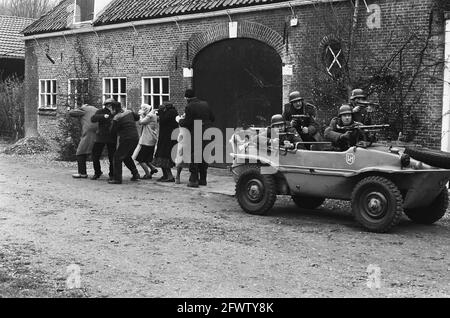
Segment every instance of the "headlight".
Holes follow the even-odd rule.
[[[403,153],[400,158],[402,168],[403,167],[408,167],[410,164],[410,156],[407,154]]]

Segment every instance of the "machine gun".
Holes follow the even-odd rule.
[[[337,125],[337,128],[340,129],[348,131],[357,130],[363,130],[367,132],[370,132],[379,131],[383,129],[389,128],[391,126],[388,124],[381,124],[377,125],[359,125],[341,126]]]
[[[355,104],[361,106],[361,107],[374,106],[379,106],[379,103],[372,102],[368,101],[361,100],[357,101],[356,100]]]
[[[298,130],[299,127],[300,129],[304,127],[309,126],[310,122],[310,116],[305,114],[294,114],[296,115],[291,115],[291,117],[297,124],[293,127],[296,128]]]

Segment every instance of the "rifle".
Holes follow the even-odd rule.
[[[379,106],[379,103],[372,102],[368,101],[363,101],[359,100],[361,101],[356,101],[356,103],[357,105],[362,107],[375,106]]]
[[[359,125],[341,126],[337,125],[338,130],[339,129],[348,130],[354,130],[359,129],[367,131],[378,131],[387,128],[391,127],[390,126],[389,124],[380,124],[378,125]]]
[[[303,114],[293,114],[295,115],[291,115],[291,118],[298,122],[298,123],[300,126],[301,127],[307,126],[309,125],[310,117],[309,115]],[[296,128],[295,126],[294,128]]]

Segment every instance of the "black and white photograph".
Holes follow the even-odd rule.
[[[227,313],[284,313],[292,303],[281,300],[353,298],[450,298],[450,222],[449,203],[450,159],[450,0],[0,0],[0,298],[80,298],[145,298],[164,305],[164,312],[209,315]]]

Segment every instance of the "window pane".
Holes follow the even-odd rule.
[[[52,106],[56,106],[56,95],[52,95],[52,100],[51,104]]]
[[[126,96],[122,96],[124,95],[120,96],[121,98],[121,100],[120,101],[123,108],[126,108],[127,104],[126,103]]]
[[[164,101],[168,101],[169,100],[169,96],[168,95],[164,95],[163,97],[162,95],[162,100]]]
[[[118,84],[118,82],[119,84],[118,79],[113,79],[112,82],[113,82],[112,85],[112,92],[114,93],[118,93],[119,91]]]
[[[41,107],[44,107],[45,105],[45,95],[41,95],[40,98],[40,103]]]
[[[117,95],[112,95],[112,98],[117,101],[121,101],[119,99],[119,96]]]
[[[88,80],[83,80],[82,83],[82,91],[84,94],[88,93]]]
[[[150,100],[150,96],[146,95],[145,97],[144,95],[144,103],[151,105],[149,104],[151,104]]]
[[[144,94],[149,94],[150,92],[150,79],[144,79]]]
[[[162,81],[162,93],[165,94],[169,94],[169,79],[167,78],[163,78]]]
[[[45,81],[42,81],[41,79],[40,84],[40,92],[43,93],[45,92]]]
[[[153,99],[153,103],[152,105],[153,107],[157,107],[161,104],[160,101],[160,97],[158,96],[153,96],[152,101]]]
[[[154,78],[153,81],[153,93],[155,94],[159,94],[160,92],[160,79],[158,78]]]
[[[46,96],[46,101],[45,105],[47,106],[51,105],[51,96],[52,95],[48,94]]]
[[[51,91],[50,92],[51,88],[51,82],[52,81],[48,80],[46,82],[46,93],[50,93]]]
[[[52,80],[51,83],[52,81],[52,93],[56,93],[56,80]]]
[[[105,79],[105,93],[107,94],[111,93],[111,81],[109,79]]]
[[[126,79],[120,79],[120,93],[126,93]]]

